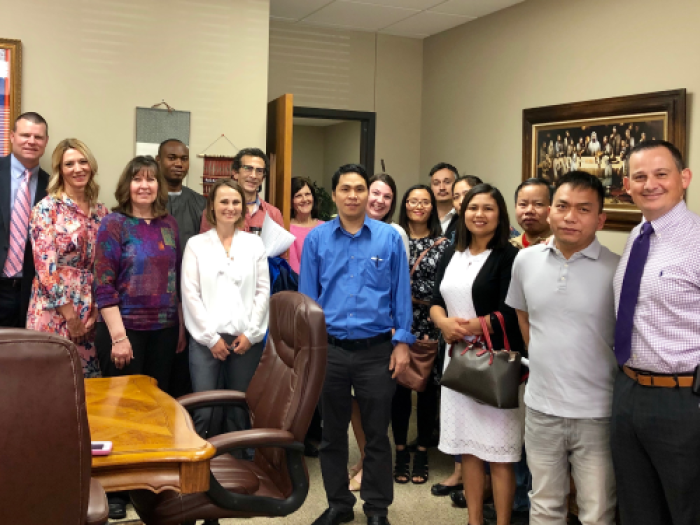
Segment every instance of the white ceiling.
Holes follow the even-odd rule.
[[[270,18],[274,20],[353,30],[375,32],[417,38],[424,38],[524,1],[525,0],[270,0]]]

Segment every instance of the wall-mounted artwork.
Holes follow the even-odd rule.
[[[21,71],[22,61],[20,40],[0,39],[0,156],[4,156],[10,153],[10,133],[15,119],[21,112]]]
[[[136,135],[135,154],[156,156],[161,142],[170,139],[176,139],[181,141],[189,147],[190,131],[190,112],[174,110],[168,105],[166,109],[136,107]]]
[[[573,170],[582,170],[599,177],[605,188],[605,210],[607,217],[605,229],[610,230],[630,231],[641,219],[641,213],[624,190],[622,180],[629,172],[629,152],[637,143],[652,139],[663,139],[673,143],[685,155],[686,123],[686,90],[660,92],[528,109],[523,111],[523,180],[533,177],[542,177],[554,185],[562,175]]]

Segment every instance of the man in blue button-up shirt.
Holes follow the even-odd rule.
[[[333,175],[333,199],[338,209],[338,217],[312,230],[306,238],[302,255],[299,290],[319,303],[325,312],[329,341],[327,371],[322,395],[323,439],[320,449],[321,466],[329,508],[313,525],[333,525],[352,521],[355,498],[348,488],[348,427],[351,416],[351,389],[359,405],[367,441],[361,495],[365,501],[364,510],[370,525],[388,524],[387,513],[393,498],[392,457],[388,434],[396,376],[409,364],[409,347],[416,339],[411,333],[412,312],[409,270],[401,237],[392,226],[366,217],[365,209],[368,198],[368,175],[361,165],[344,165]]]

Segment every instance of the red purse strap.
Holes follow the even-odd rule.
[[[483,316],[478,317],[478,318],[482,328],[483,333],[483,337],[486,342],[488,350],[493,352],[493,347],[488,328],[488,326]]]
[[[510,351],[511,349],[507,336],[506,332],[505,321],[503,316],[500,311],[497,311],[493,313],[498,319],[502,329],[505,350]]]

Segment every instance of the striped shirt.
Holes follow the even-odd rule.
[[[641,282],[639,296],[635,312],[631,346],[631,357],[626,364],[634,369],[663,374],[690,374],[700,362],[700,217],[687,209],[685,202],[681,202],[659,219],[650,222],[655,230],[650,239],[650,249]],[[631,248],[641,229],[641,224],[634,228],[629,237],[614,279],[615,311],[618,311],[620,294]]]

